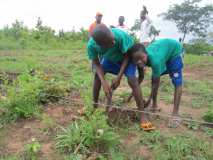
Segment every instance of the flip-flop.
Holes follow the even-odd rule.
[[[179,127],[182,121],[180,117],[175,116],[173,118],[172,116],[169,120],[168,125],[169,128],[175,128]]]
[[[144,122],[146,123],[141,123],[140,125],[141,129],[143,129],[145,131],[150,131],[155,130],[155,128],[151,122]]]

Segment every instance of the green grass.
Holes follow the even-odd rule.
[[[87,58],[84,43],[74,45],[72,50],[51,50],[41,51],[30,50],[14,51],[13,56],[0,56],[0,67],[2,71],[15,72],[22,72],[26,73],[18,78],[21,83],[15,82],[11,85],[10,83],[7,89],[11,89],[11,94],[8,98],[15,106],[19,110],[14,110],[14,106],[6,104],[7,109],[11,108],[9,112],[9,118],[16,119],[17,113],[19,117],[26,118],[30,117],[37,113],[41,114],[38,117],[40,117],[47,130],[56,126],[55,122],[50,118],[42,115],[42,103],[54,102],[51,96],[47,97],[44,93],[52,94],[62,96],[66,96],[69,91],[74,90],[78,90],[82,100],[87,108],[86,116],[81,120],[71,124],[56,135],[57,148],[61,150],[66,160],[77,159],[83,159],[85,155],[90,151],[97,150],[97,145],[106,145],[104,150],[98,155],[99,159],[108,159],[107,155],[117,160],[124,160],[128,159],[137,160],[145,158],[138,155],[133,151],[130,152],[129,146],[123,147],[112,144],[118,140],[119,141],[125,136],[132,132],[140,137],[136,145],[137,147],[145,146],[149,148],[155,159],[202,159],[211,160],[211,150],[212,146],[204,136],[199,139],[195,136],[189,136],[184,134],[183,136],[178,135],[172,136],[160,131],[149,133],[141,132],[137,125],[129,126],[126,129],[121,127],[122,132],[115,130],[106,123],[106,117],[102,115],[98,115],[90,116],[93,110],[91,104],[93,75],[91,71],[91,65]],[[213,102],[212,97],[213,83],[209,80],[195,80],[187,78],[184,85],[184,92],[192,97],[192,102],[187,103],[187,106],[196,108],[209,107],[210,110]],[[171,104],[173,100],[173,87],[168,76],[164,76],[161,81],[161,85],[159,89],[159,99]],[[185,55],[185,61],[187,66],[195,66],[203,64],[205,62],[212,63],[213,59],[200,56]],[[146,85],[142,84],[143,96],[148,97],[150,93],[150,84]],[[33,77],[24,78],[31,69],[35,69],[37,75]],[[125,99],[128,95],[127,91],[122,93],[118,93],[119,99]],[[204,115],[206,121],[211,121],[212,116],[210,111]],[[193,124],[188,124],[191,134],[193,130],[197,130],[197,126]],[[212,131],[206,129],[204,132],[208,135],[212,135]],[[80,148],[76,154],[72,154],[79,144]],[[146,75],[145,80],[150,80],[150,71]],[[122,103],[115,98],[115,103]],[[2,160],[7,160],[11,157],[5,158],[2,157]],[[208,65],[201,65],[207,68],[208,70]],[[113,79],[109,75],[108,80]],[[17,88],[20,88],[17,95]],[[82,50],[79,46],[83,46]],[[39,113],[38,111],[33,109],[39,109]],[[104,131],[104,135],[100,135]],[[26,110],[27,107],[31,110]],[[82,139],[86,141],[81,142]]]

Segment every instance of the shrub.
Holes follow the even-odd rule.
[[[206,112],[204,113],[203,118],[206,122],[210,122],[213,123],[213,109],[211,108]]]
[[[2,103],[0,103],[0,107],[5,109],[4,116],[6,121],[17,120],[15,119],[22,118],[29,118],[39,113],[40,112],[39,101],[39,94],[41,90],[42,90],[44,85],[42,80],[41,80],[37,77],[33,77],[27,74],[24,74],[19,76],[17,80],[14,81],[12,85],[8,86],[7,87],[7,96],[6,100],[2,100]]]
[[[212,46],[204,41],[205,40],[198,40],[196,41],[192,44],[184,44],[184,46],[186,53],[194,54],[199,55],[208,53],[208,52],[213,50],[213,46]]]

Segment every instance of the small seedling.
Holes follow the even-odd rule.
[[[31,143],[26,145],[25,148],[23,156],[24,159],[29,160],[37,160],[38,158],[38,154],[41,148],[41,146],[39,142],[34,138],[32,138],[32,142]]]

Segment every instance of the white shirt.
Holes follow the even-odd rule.
[[[151,40],[150,36],[149,35],[152,24],[152,22],[148,16],[146,16],[145,20],[141,23],[140,34],[140,41],[141,43],[146,42],[150,42]]]

